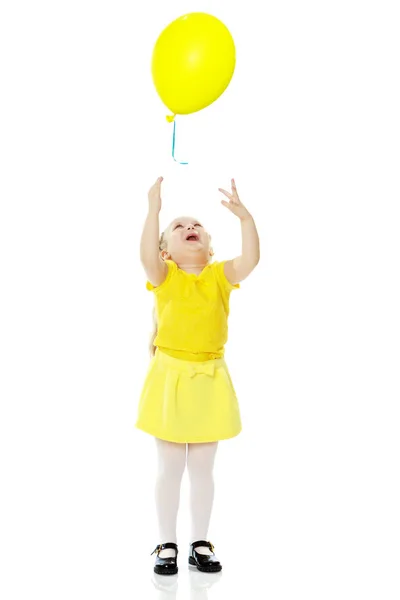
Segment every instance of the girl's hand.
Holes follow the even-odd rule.
[[[155,212],[158,214],[161,210],[161,182],[163,181],[163,177],[159,177],[150,189],[148,193],[149,211]]]
[[[234,179],[232,179],[231,182],[232,193],[230,193],[225,190],[221,188],[218,188],[224,195],[228,197],[230,201],[221,200],[221,203],[226,207],[241,220],[244,220],[251,217],[249,212],[241,202],[238,195]]]

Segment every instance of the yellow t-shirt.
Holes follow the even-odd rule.
[[[229,297],[232,290],[239,288],[239,284],[232,285],[227,279],[224,273],[224,261],[207,265],[199,275],[187,273],[178,267],[174,261],[166,260],[168,271],[166,278],[162,284],[156,287],[147,281],[146,288],[154,293],[158,330],[154,343],[160,350],[172,356],[186,360],[200,361],[223,357],[224,349],[228,334]]]

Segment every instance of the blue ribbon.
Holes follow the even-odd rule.
[[[180,164],[185,165],[189,163],[180,161],[175,158],[175,149],[176,131],[176,122],[174,119],[173,126],[173,130],[172,149],[172,156],[175,162],[177,162]]]

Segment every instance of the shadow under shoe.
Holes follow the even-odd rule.
[[[222,576],[222,571],[216,572],[200,572],[195,566],[189,566],[189,576],[190,588],[192,592],[196,593],[206,593],[211,587],[216,585],[221,580]],[[169,581],[169,578],[161,578],[165,581]],[[208,597],[206,594],[204,597]]]
[[[164,577],[154,572],[151,580],[155,589],[161,593],[156,595],[159,599],[163,598],[163,600],[177,600],[178,582],[178,576]],[[200,573],[196,572],[195,574],[200,575]],[[206,576],[205,574],[201,574],[201,575]]]

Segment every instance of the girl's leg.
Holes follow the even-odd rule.
[[[196,443],[188,444],[188,450],[187,463],[190,486],[190,505],[192,522],[191,525],[191,536],[192,542],[199,540],[207,540],[208,530],[214,497],[214,487],[213,470],[216,451],[218,446],[218,442],[212,442],[208,443]],[[199,546],[196,551],[203,554],[212,554],[208,548],[203,546]]]
[[[155,438],[157,447],[158,465],[158,469],[155,488],[155,495],[156,509],[159,527],[160,544],[168,542],[172,542],[177,543],[177,536],[176,531],[177,519],[180,497],[181,482],[186,463],[186,444],[182,443],[175,443]],[[172,549],[166,549],[161,551],[159,555],[161,558],[174,557],[176,552]]]

